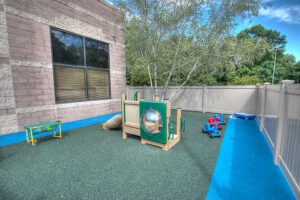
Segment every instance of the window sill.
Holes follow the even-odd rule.
[[[96,105],[110,103],[120,102],[121,101],[118,97],[117,99],[109,99],[93,100],[77,101],[78,102],[71,101],[73,102],[66,102],[56,103],[56,107],[60,109],[65,108],[76,107],[92,105]]]

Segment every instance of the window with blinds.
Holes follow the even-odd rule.
[[[56,29],[51,29],[52,50],[55,86],[56,102],[79,101],[89,100],[106,99],[110,98],[109,62],[109,48],[108,44]]]

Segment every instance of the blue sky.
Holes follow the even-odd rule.
[[[246,20],[242,21],[238,27],[236,28],[235,33],[237,33],[242,30],[258,24],[262,24],[265,28],[270,29],[276,30],[283,34],[287,37],[286,53],[293,54],[296,58],[297,61],[300,61],[300,0],[264,0],[265,2],[267,1],[271,3],[271,6],[266,9],[261,8],[258,17],[252,17],[251,20]]]

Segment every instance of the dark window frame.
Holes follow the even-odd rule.
[[[111,86],[110,65],[110,53],[109,49],[110,47],[109,43],[97,40],[93,38],[88,37],[78,34],[74,33],[58,28],[50,26],[50,31],[51,51],[52,61],[54,90],[55,100],[56,104],[68,103],[77,102],[93,101],[98,100],[104,100],[111,99]],[[63,66],[68,67],[81,68],[85,69],[85,99],[79,100],[57,100],[56,91],[55,69],[55,66]],[[78,65],[68,64],[58,63],[54,62],[53,49],[53,45],[51,31],[54,30],[70,34],[77,36],[82,37],[83,41],[84,64],[82,65]],[[109,94],[108,97],[100,98],[89,98],[88,95],[88,82],[87,73],[88,69],[93,69],[107,72],[108,74],[108,85],[109,89],[108,90]],[[85,44],[86,39],[92,40],[101,43],[106,44],[108,47],[108,68],[91,67],[86,64],[86,42]]]

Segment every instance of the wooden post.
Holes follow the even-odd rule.
[[[206,87],[207,86],[203,85],[202,99],[202,112],[205,113],[206,112],[205,109],[205,99],[206,91]]]
[[[155,101],[158,102],[160,101],[160,97],[159,96],[155,96]]]
[[[171,110],[171,102],[167,100],[166,103],[167,107],[166,105],[166,109],[167,123],[166,121],[167,129],[167,142],[163,147],[162,149],[166,151],[170,150],[169,149],[169,136],[170,138],[169,126],[168,126],[170,122]],[[156,95],[156,100],[159,101],[159,97],[157,96]]]
[[[176,131],[177,136],[178,135],[180,141],[181,135],[181,130],[180,132],[181,126],[181,110],[179,107],[177,110],[177,116]]]
[[[270,85],[270,83],[264,83],[263,92],[262,98],[261,113],[260,129],[260,131],[263,131],[265,123],[265,109],[266,97],[267,85]]]
[[[123,139],[127,139],[127,134],[126,134],[124,126],[125,122],[125,104],[124,106],[125,101],[126,97],[125,99],[126,95],[124,94],[122,94],[121,105],[121,107],[122,111],[121,109],[122,115],[122,131]]]
[[[141,99],[141,92],[138,92],[137,95],[137,101],[140,101]]]

